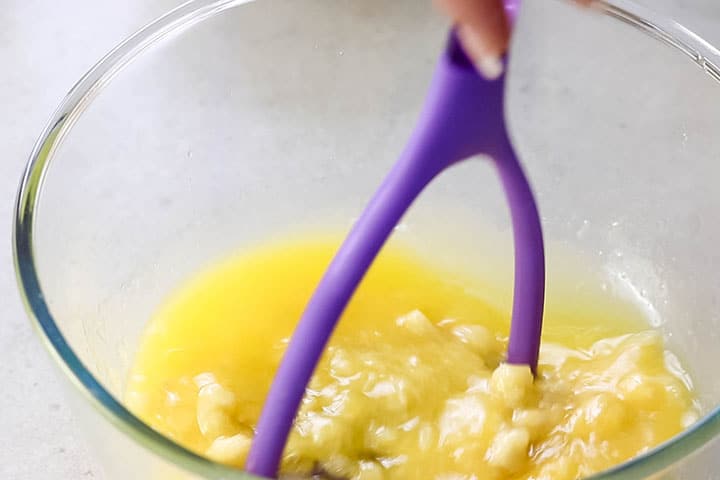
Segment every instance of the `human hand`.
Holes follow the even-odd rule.
[[[507,50],[510,36],[510,25],[504,7],[503,0],[435,0],[436,4],[452,18],[457,23],[457,34],[466,52],[473,60],[478,71],[485,77],[489,79],[495,79],[503,73],[503,65],[500,58]],[[592,0],[576,0],[578,4],[589,5]]]

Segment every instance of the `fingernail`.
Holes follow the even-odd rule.
[[[479,73],[488,80],[494,80],[498,78],[502,75],[504,68],[502,63],[500,59],[496,57],[482,57],[475,61],[475,66]]]
[[[487,53],[485,46],[481,37],[472,30],[463,25],[458,28],[458,35],[462,45],[467,55],[472,59],[476,69],[482,76],[488,80],[494,80],[498,78],[502,75],[504,68],[500,58]]]

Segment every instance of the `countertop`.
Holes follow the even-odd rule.
[[[89,457],[60,389],[59,370],[53,365],[27,319],[18,295],[13,271],[10,233],[14,196],[22,170],[33,144],[42,127],[60,100],[76,80],[98,59],[117,43],[140,27],[181,2],[177,0],[72,0],[64,2],[52,2],[48,0],[6,0],[0,16],[0,97],[4,115],[0,119],[0,139],[3,155],[0,165],[0,225],[0,302],[0,383],[5,389],[0,401],[0,478],[17,480],[43,478],[63,479],[102,478],[101,472]],[[712,42],[720,42],[720,4],[715,0],[645,0],[656,10],[667,12]]]

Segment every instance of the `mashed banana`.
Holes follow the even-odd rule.
[[[537,379],[526,367],[503,363],[506,340],[500,332],[502,318],[460,285],[439,280],[436,272],[405,256],[386,253],[355,297],[310,384],[284,454],[283,473],[321,473],[330,478],[363,479],[499,479],[574,480],[605,469],[637,455],[670,438],[695,420],[696,410],[686,376],[665,366],[667,359],[678,362],[665,348],[662,337],[654,330],[638,330],[596,338],[584,345],[544,342]],[[242,467],[252,441],[253,428],[288,337],[332,248],[310,243],[230,262],[191,285],[162,310],[150,326],[128,386],[127,401],[131,409],[150,425],[189,448],[219,462]]]

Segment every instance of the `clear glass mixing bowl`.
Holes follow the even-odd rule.
[[[289,231],[319,226],[346,229],[409,137],[447,28],[445,19],[433,12],[429,0],[266,0],[258,2],[197,0],[182,6],[139,32],[98,63],[69,93],[39,139],[29,161],[18,196],[14,240],[17,275],[31,319],[72,387],[69,391],[86,432],[110,478],[249,478],[246,474],[196,456],[142,424],[122,406],[123,382],[143,327],[155,307],[180,282],[202,266],[244,246]],[[517,29],[508,90],[509,118],[516,144],[537,192],[548,242],[548,298],[559,293],[557,278],[575,257],[581,274],[570,295],[598,289],[636,303],[665,335],[694,375],[705,416],[685,434],[595,479],[716,478],[718,452],[720,377],[714,369],[720,360],[720,242],[718,179],[720,175],[720,117],[719,52],[688,31],[626,1],[606,3],[606,14],[587,12],[559,2],[526,2]],[[434,183],[405,219],[404,232],[419,248],[467,264],[478,272],[503,272],[503,285],[511,279],[510,234],[501,192],[487,161],[461,164]],[[478,232],[458,234],[456,219],[463,216]],[[498,290],[498,303],[507,303],[510,289]]]

